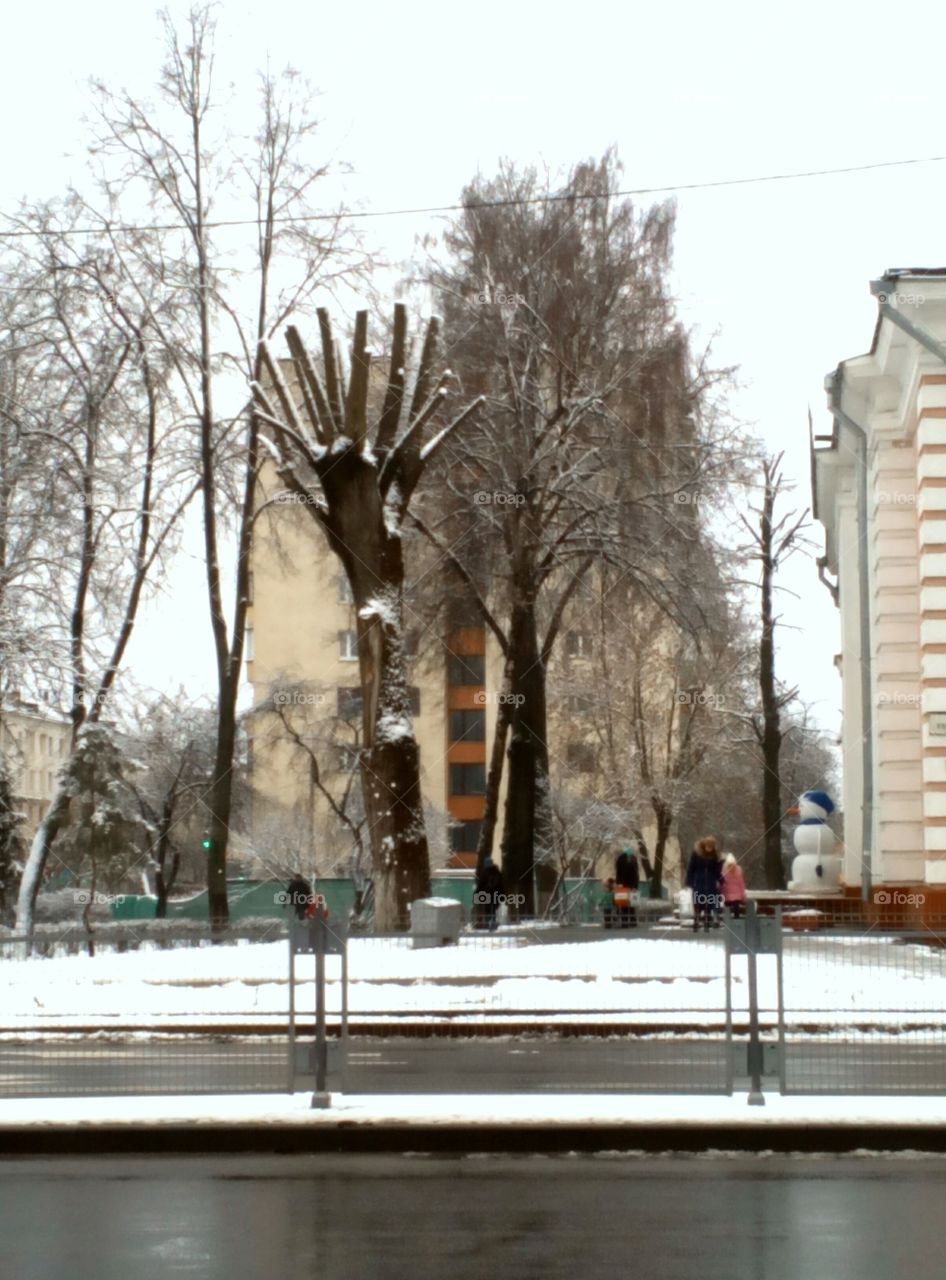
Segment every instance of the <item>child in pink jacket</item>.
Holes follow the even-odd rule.
[[[726,853],[723,858],[722,872],[720,885],[724,906],[730,910],[734,918],[739,918],[743,913],[747,895],[743,873],[733,853]]]

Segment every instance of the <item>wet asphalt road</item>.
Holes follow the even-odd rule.
[[[21,1159],[0,1161],[0,1275],[15,1280],[116,1280],[194,1277],[203,1280],[273,1280],[278,1277],[408,1280],[467,1280],[476,1276],[546,1280],[624,1276],[670,1280],[884,1280],[943,1274],[942,1209],[946,1187],[946,1159],[731,1157],[715,1155],[701,1158],[625,1157],[294,1157]]]

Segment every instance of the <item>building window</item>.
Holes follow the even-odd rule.
[[[482,825],[480,820],[457,823],[450,828],[451,852],[456,853],[473,853],[477,851]]]
[[[417,656],[419,640],[419,632],[415,629],[411,629],[404,632],[404,653],[407,658],[411,659]]]
[[[476,709],[474,710],[455,710],[450,712],[449,725],[449,741],[454,742],[485,742],[485,735],[486,719],[485,710]]]
[[[342,661],[356,661],[358,656],[357,647],[357,632],[353,630],[346,630],[338,632],[339,650],[339,656]]]
[[[361,686],[343,687],[339,686],[337,690],[337,718],[348,721],[362,717],[363,696]],[[415,686],[408,686],[409,707],[412,715],[419,715],[421,705],[419,688]]]
[[[360,686],[354,687],[337,687],[337,714],[339,719],[348,720],[360,718],[362,714],[362,690]]]
[[[567,765],[576,772],[589,772],[593,770],[595,761],[595,752],[593,744],[582,742],[568,742],[566,752]]]
[[[580,657],[589,657],[592,653],[592,637],[586,633],[578,631],[568,631],[565,638],[566,646],[566,656],[571,658]]]
[[[447,678],[449,686],[454,687],[475,685],[482,686],[485,681],[485,656],[481,654],[475,655],[459,655],[448,651],[447,668]]]
[[[253,661],[255,655],[253,627],[246,626],[245,630],[244,647],[244,657],[247,662]]]
[[[339,603],[348,604],[354,604],[354,597],[350,582],[345,574],[341,574],[337,580],[337,599]]]
[[[452,795],[461,796],[477,796],[485,794],[485,765],[481,763],[450,764],[450,791]]]

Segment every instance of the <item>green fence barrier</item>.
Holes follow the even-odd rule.
[[[289,907],[279,897],[286,891],[286,882],[272,880],[232,879],[227,883],[230,919],[235,922],[252,918],[285,918]],[[578,922],[593,923],[600,919],[603,884],[595,879],[566,878],[559,893],[559,901],[567,903],[568,915]],[[345,920],[354,907],[355,893],[353,881],[346,877],[320,878],[315,889],[324,896],[332,919]],[[472,914],[474,877],[436,876],[431,877],[431,896],[451,898],[462,903],[465,919],[469,920]],[[154,919],[157,899],[150,895],[123,895],[112,903],[112,917],[116,920]],[[207,920],[208,916],[208,895],[205,889],[187,899],[170,901],[167,912],[167,919]],[[642,898],[650,898],[650,884],[643,881],[639,891]],[[668,891],[664,888],[661,898],[668,899]]]
[[[230,921],[235,922],[251,918],[286,918],[289,908],[281,897],[286,892],[286,881],[235,879],[227,882]],[[325,897],[331,920],[347,919],[355,904],[355,888],[351,878],[326,878],[320,878],[314,889]],[[431,896],[452,898],[461,902],[467,919],[471,913],[474,884],[472,878],[438,877],[431,878]],[[111,903],[112,918],[116,920],[155,919],[156,897],[143,895],[123,895]],[[205,889],[187,899],[168,902],[167,919],[207,920],[208,916],[208,895]]]

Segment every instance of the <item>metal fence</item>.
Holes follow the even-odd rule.
[[[275,976],[283,991],[277,1008],[263,1011],[247,1002],[238,979],[224,985],[210,967],[206,975],[193,973],[198,960],[217,961],[222,971],[232,967],[232,955],[254,956],[253,942],[233,936],[228,946],[211,947],[206,928],[197,930],[137,932],[132,946],[96,947],[94,956],[74,947],[83,932],[66,928],[36,936],[29,958],[25,957],[24,939],[9,935],[0,940],[0,1097],[248,1093],[281,1091],[291,1087],[286,1035],[285,992],[286,985],[285,940],[278,945],[281,962]],[[220,991],[198,1010],[191,1007],[192,995],[203,981],[209,993]],[[135,966],[137,1003],[127,1000],[124,979]]]
[[[14,955],[55,957],[67,955],[88,955],[133,952],[141,949],[168,950],[181,946],[213,946],[220,942],[212,936],[208,921],[178,919],[139,919],[96,922],[90,931],[80,921],[36,924],[28,940],[11,929],[0,929],[0,957]],[[226,945],[244,942],[265,942],[287,937],[288,920],[259,917],[232,922],[228,927],[224,941]]]
[[[780,1090],[789,1094],[946,1094],[946,937],[940,926],[913,927],[895,931],[838,929],[809,932],[779,931],[781,944],[764,995],[768,1021],[774,1010]]]
[[[539,925],[463,931],[456,945],[416,949],[409,935],[356,934],[342,939],[321,962],[306,946],[291,948],[281,930],[217,947],[189,928],[169,942],[136,925],[136,946],[127,955],[70,955],[71,939],[46,937],[48,954],[22,960],[22,943],[0,938],[0,1097],[267,1092],[313,1089],[323,1066],[325,1088],[348,1093],[727,1093],[744,1088],[757,1099],[762,1087],[789,1093],[946,1093],[946,936],[935,928],[857,929],[775,914],[758,917],[753,906],[748,920],[719,920],[720,927],[699,935],[640,912],[621,927]]]
[[[491,933],[465,932],[455,947],[414,951],[409,937],[370,935],[348,939],[348,1040],[341,1064],[343,1092],[656,1092],[729,1093],[734,1085],[728,951],[720,936],[692,937],[641,913],[631,928],[517,926]]]

